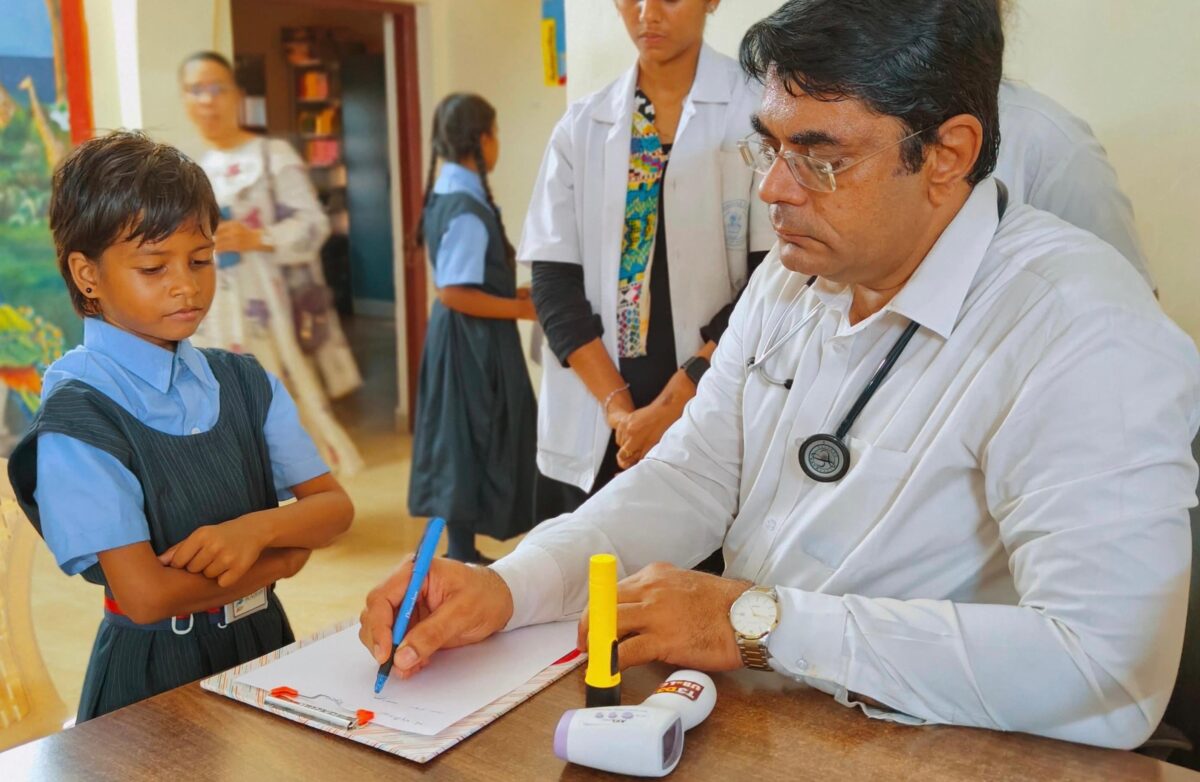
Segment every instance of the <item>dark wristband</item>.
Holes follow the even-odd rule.
[[[702,376],[707,372],[710,367],[710,361],[702,356],[692,356],[683,363],[681,368],[684,372],[694,384],[698,385]]]

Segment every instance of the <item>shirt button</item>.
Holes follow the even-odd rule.
[[[191,431],[192,436],[193,435],[200,434],[201,430],[197,427],[193,427]]]
[[[794,661],[794,665],[796,669],[803,671],[807,670],[809,665],[807,660],[801,656]]]
[[[765,527],[767,531],[773,533],[777,526],[777,521],[773,518],[768,518],[765,523]]]

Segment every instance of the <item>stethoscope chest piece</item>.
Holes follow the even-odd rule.
[[[843,441],[831,434],[819,433],[808,437],[801,445],[799,451],[799,460],[801,468],[808,477],[819,482],[836,482],[846,474],[850,466],[850,453]]]

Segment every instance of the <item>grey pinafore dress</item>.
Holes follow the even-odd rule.
[[[68,381],[53,391],[9,461],[9,476],[22,507],[40,533],[40,517],[34,496],[37,474],[37,438],[40,433],[63,433],[115,456],[141,482],[151,545],[157,555],[184,539],[199,526],[224,522],[251,512],[278,507],[263,425],[273,396],[266,373],[253,358],[216,350],[202,350],[221,389],[218,422],[208,432],[180,437],[149,428],[108,397],[81,381]],[[82,691],[77,720],[81,722],[266,654],[294,641],[287,617],[273,590],[268,590],[268,607],[222,628],[223,614],[195,614],[193,619],[139,626],[127,618],[106,611],[95,640]],[[86,580],[104,586],[107,597],[111,598],[102,569],[97,563],[82,574]]]
[[[420,368],[409,496],[409,513],[414,516],[443,516],[451,525],[470,526],[474,532],[504,540],[527,531],[533,526],[533,491],[536,457],[536,403],[515,321],[473,317],[447,308],[435,300],[430,317]],[[433,194],[422,218],[431,262],[436,266],[439,244],[451,220],[464,212],[476,215],[488,231],[483,292],[500,297],[516,297],[516,276],[496,214],[489,207],[466,193]]]

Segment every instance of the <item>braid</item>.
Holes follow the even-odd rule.
[[[421,215],[419,215],[415,239],[416,247],[423,247],[425,243],[424,226],[424,213],[429,204],[434,187],[437,164],[437,157],[436,153],[431,156],[429,169],[427,177]]]
[[[487,177],[487,168],[484,158],[481,145],[477,139],[474,144],[473,155],[486,197],[496,216],[505,246],[506,259],[511,267],[515,268],[515,249],[508,238],[500,211],[495,202]]]

